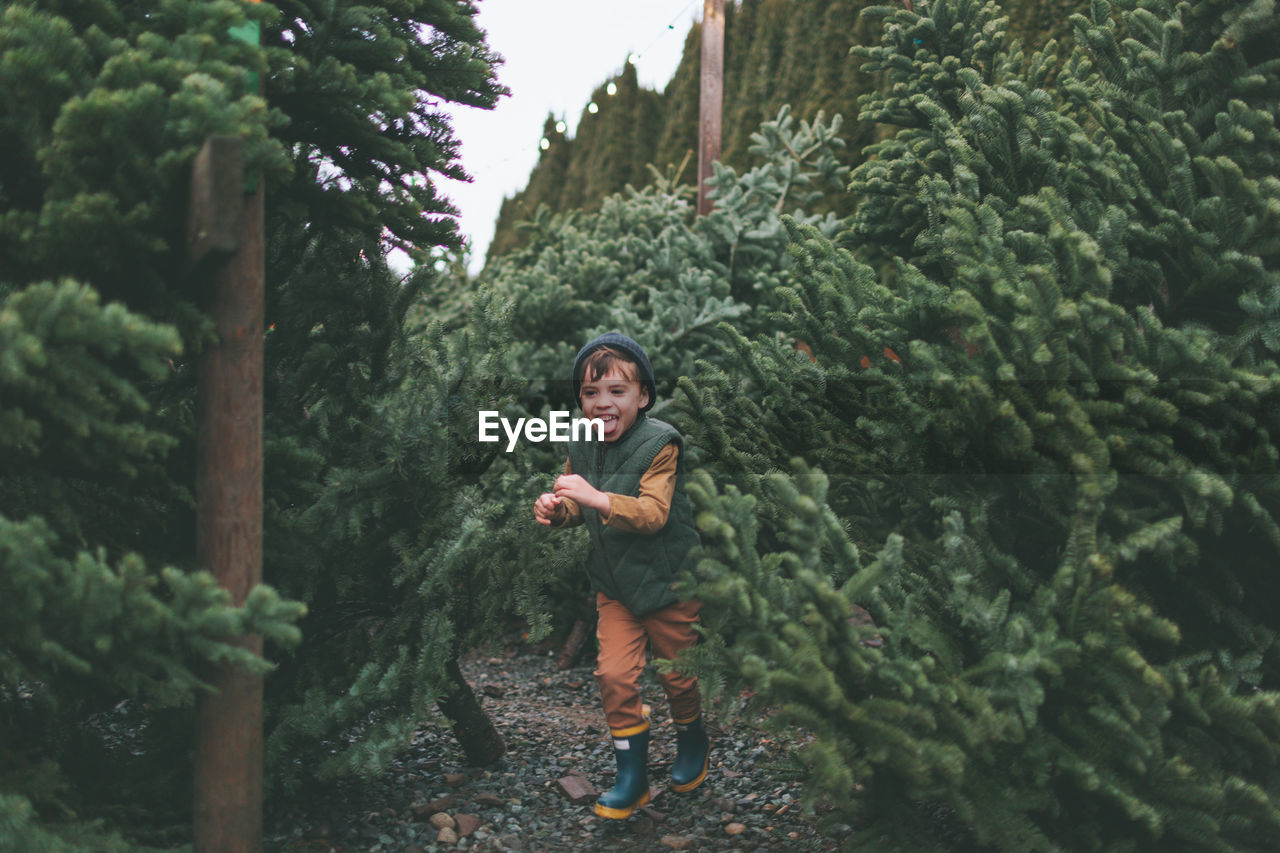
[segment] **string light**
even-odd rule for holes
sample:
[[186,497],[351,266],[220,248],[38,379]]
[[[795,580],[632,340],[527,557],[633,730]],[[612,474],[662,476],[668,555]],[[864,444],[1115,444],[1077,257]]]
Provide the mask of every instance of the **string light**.
[[638,61],[651,49],[660,41],[667,36],[668,32],[675,30],[676,24],[699,0],[691,0],[666,26],[664,31],[660,34],[647,46],[637,54],[633,54],[628,57],[628,62],[633,65],[638,65]]
[[[670,32],[675,30],[677,23],[699,0],[690,0],[671,20],[660,34],[650,42],[646,48],[638,53],[629,54],[626,61],[633,66],[638,65],[640,59]],[[618,88],[615,81],[610,81],[606,87],[606,92],[610,97],[617,94]],[[599,112],[599,106],[596,102],[592,101],[587,104],[586,111],[593,115]],[[540,149],[544,151],[549,149],[551,143],[548,138],[542,137],[539,142]],[[565,133],[568,125],[562,120],[556,123],[555,128],[558,133]]]

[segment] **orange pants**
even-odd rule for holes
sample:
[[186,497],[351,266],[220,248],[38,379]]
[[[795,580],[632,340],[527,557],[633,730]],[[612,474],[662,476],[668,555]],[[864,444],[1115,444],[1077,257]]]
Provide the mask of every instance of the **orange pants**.
[[[625,606],[601,593],[597,593],[599,655],[595,674],[601,694],[607,722],[614,737],[626,737],[643,730],[647,725],[639,690],[639,679],[646,663],[646,642],[651,647],[655,658],[674,659],[679,652],[694,645],[698,639],[692,626],[697,623],[701,603],[696,600],[678,602],[642,617],[636,617]],[[659,674],[674,720],[684,722],[697,717],[701,710],[701,699],[697,679],[671,672]]]

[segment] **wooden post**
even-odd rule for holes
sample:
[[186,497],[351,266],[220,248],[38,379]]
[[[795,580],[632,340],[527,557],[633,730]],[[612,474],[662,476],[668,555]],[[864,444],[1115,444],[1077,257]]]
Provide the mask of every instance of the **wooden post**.
[[712,164],[720,158],[721,146],[725,14],[723,0],[704,0],[704,11],[701,30],[702,38],[699,135],[697,215],[702,216],[710,212],[713,206],[708,194],[707,179],[713,175]]
[[[197,567],[211,571],[238,606],[261,580],[263,480],[262,452],[264,297],[263,191],[260,179],[247,196],[242,139],[223,138],[208,139],[193,167],[187,241],[188,267],[202,295],[202,306],[214,322],[217,341],[201,351],[197,368]],[[195,853],[255,853],[262,849],[262,676],[223,664],[210,678],[216,692],[198,696],[193,831]],[[253,634],[238,641],[246,648],[260,654],[262,638]]]

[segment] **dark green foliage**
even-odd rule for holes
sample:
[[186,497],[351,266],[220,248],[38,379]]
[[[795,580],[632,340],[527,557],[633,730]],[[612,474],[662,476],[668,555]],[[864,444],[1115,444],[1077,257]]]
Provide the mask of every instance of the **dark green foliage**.
[[55,833],[41,826],[35,817],[34,810],[26,799],[16,795],[0,794],[0,839],[5,840],[5,849],[20,853],[78,853],[88,848],[103,853],[126,853],[139,850],[138,846],[125,841],[117,834],[104,834],[99,827],[92,825],[63,826]]
[[[832,237],[841,226],[833,216],[804,215],[800,210],[820,195],[837,191],[848,173],[838,160],[840,119],[796,122],[785,108],[755,135],[753,152],[760,164],[743,174],[722,166],[716,172],[718,207],[709,217],[693,220],[688,187],[664,178],[642,191],[609,197],[598,212],[553,216],[544,211],[526,226],[530,246],[496,262],[483,277],[499,293],[513,301],[512,332],[518,348],[510,363],[514,373],[542,383],[565,379],[577,348],[599,332],[615,329],[634,336],[651,351],[661,399],[669,397],[679,376],[692,375],[697,358],[716,359],[720,346],[713,333],[717,323],[728,319],[747,330],[762,328],[748,313],[747,304],[766,306],[775,287],[789,280],[790,261],[780,213],[787,209]],[[544,390],[544,402],[564,406],[573,402]]]
[[[889,85],[866,99],[864,116],[900,126],[851,177],[861,207],[850,221],[852,254],[809,227],[790,224],[797,283],[777,317],[791,339],[808,343],[813,361],[783,344],[728,332],[739,361],[683,386],[686,431],[717,472],[692,488],[707,549],[696,587],[720,639],[701,654],[817,739],[805,752],[815,781],[854,829],[853,849],[949,849],[947,826],[962,825],[980,845],[1003,850],[1256,850],[1280,832],[1276,621],[1272,612],[1280,494],[1275,487],[1278,373],[1262,314],[1280,269],[1268,223],[1276,211],[1276,19],[1264,5],[1129,3],[1115,25],[1099,3],[1096,21],[1075,18],[1077,48],[1060,64],[1054,52],[1022,54],[994,6],[969,0],[935,0],[925,13],[882,9],[884,41],[863,51]],[[858,627],[854,603],[869,610],[877,628]],[[803,458],[791,478],[773,472]]]
[[190,704],[210,663],[224,661],[263,670],[267,664],[228,642],[247,630],[293,644],[300,609],[261,587],[239,611],[208,574],[188,572],[192,555],[173,533],[190,501],[190,481],[174,480],[170,471],[188,409],[173,404],[184,332],[193,340],[203,322],[176,285],[182,201],[178,196],[199,143],[212,132],[247,136],[251,163],[276,175],[284,165],[265,140],[272,121],[261,99],[243,94],[241,65],[254,62],[249,50],[222,37],[228,25],[245,19],[243,3],[153,4],[144,20],[108,3],[7,3],[0,28],[0,61],[6,86],[0,97],[0,300],[0,506],[0,574],[4,579],[4,655],[0,657],[0,753],[3,757],[4,818],[0,823],[0,847],[117,846],[89,824],[48,831],[37,829],[34,816],[94,815],[100,804],[85,796],[76,766],[92,736],[78,724],[126,699],[156,707]]
[[[546,203],[554,210],[594,209],[602,198],[621,192],[628,185],[641,186],[649,180],[646,168],[659,124],[659,97],[656,93],[639,87],[634,64],[627,63],[620,74],[595,90],[590,103],[580,116],[573,144],[563,141],[562,145],[570,153],[558,191],[560,196],[537,199],[534,205]],[[585,142],[586,157],[571,156],[579,138]]]
[[[341,563],[320,557],[302,517],[325,490],[326,473],[369,460],[367,421],[404,375],[403,319],[429,278],[397,281],[381,259],[388,244],[421,253],[457,241],[447,202],[435,195],[432,174],[462,175],[442,101],[490,106],[501,92],[470,3],[446,0],[378,5],[247,4],[233,0],[132,4],[71,1],[5,4],[0,39],[0,453],[1,549],[9,606],[0,694],[1,847],[75,845],[105,850],[112,842],[89,823],[40,828],[40,822],[75,814],[86,820],[119,803],[129,832],[143,832],[157,818],[181,822],[190,802],[157,804],[183,796],[191,719],[158,708],[189,703],[205,664],[222,659],[264,667],[222,641],[250,629],[266,634],[275,657],[302,611],[262,587],[237,611],[205,575],[193,572],[194,361],[209,331],[182,256],[190,162],[207,136],[226,133],[248,139],[248,166],[266,182],[268,205],[265,575],[270,584],[297,598],[347,584]],[[136,762],[101,736],[93,721],[113,707],[147,710],[147,748]],[[262,25],[261,49],[228,38],[227,30],[251,17]],[[272,683],[273,715],[305,700]],[[328,620],[328,600],[316,597],[312,619]],[[290,662],[299,671],[313,665],[306,646]],[[262,82],[265,98],[251,92],[249,70]]]
[[73,734],[76,723],[127,698],[159,707],[190,704],[212,663],[231,663],[265,672],[269,664],[232,642],[243,633],[257,632],[280,644],[296,644],[300,605],[281,601],[268,587],[257,587],[239,610],[210,574],[157,566],[138,552],[137,521],[128,511],[182,492],[165,483],[158,463],[174,441],[149,422],[144,380],[162,378],[177,347],[177,334],[115,304],[102,306],[92,288],[67,281],[59,285],[35,284],[7,296],[0,305],[0,436],[5,474],[0,486],[5,511],[0,520],[0,749],[4,768],[0,847],[33,850],[34,837],[49,849],[103,848],[109,842],[90,827],[71,828],[66,845],[31,824],[32,806],[84,809],[63,771],[80,759]]
[[404,248],[421,261],[457,239],[448,201],[437,195],[433,175],[464,176],[442,101],[489,107],[501,93],[470,3],[433,0],[376,6],[281,4],[281,16],[263,38],[273,65],[268,89],[291,122],[276,135],[292,154],[290,181],[269,196],[267,386],[267,529],[264,571],[271,582],[307,602],[306,642],[268,683],[268,764],[271,786],[293,786],[312,777],[379,770],[402,745],[446,685],[443,667],[509,604],[499,596],[481,601],[494,609],[472,617],[457,594],[443,599],[438,592],[470,576],[466,563],[430,558],[476,536],[471,523],[449,526],[479,504],[459,470],[479,462],[423,453],[447,423],[454,425],[474,398],[448,384],[482,370],[488,348],[459,340],[419,346],[409,338],[411,310],[435,284],[428,265],[401,281],[382,258],[388,246]]
[[[379,6],[286,4],[263,42],[271,46],[273,100],[292,120],[277,136],[290,150],[294,168],[290,181],[269,196],[267,386],[267,579],[308,604],[304,644],[268,683],[268,764],[271,785],[291,787],[317,776],[377,771],[400,749],[435,699],[449,689],[445,665],[511,609],[510,599],[495,595],[471,603],[471,578],[480,557],[467,548],[492,521],[493,509],[474,490],[474,480],[490,460],[466,454],[458,436],[473,438],[476,401],[508,392],[474,385],[499,374],[488,365],[504,332],[500,306],[481,325],[492,334],[442,333],[420,343],[411,335],[418,306],[441,284],[432,263],[441,245],[457,244],[451,206],[436,193],[434,175],[464,176],[442,102],[489,106],[502,94],[470,3],[432,0]],[[423,265],[402,280],[388,268],[383,255],[390,246],[407,249]]]
[[489,108],[506,90],[495,83],[493,66],[499,59],[490,52],[474,20],[474,5],[463,0],[389,0],[376,4],[278,2],[279,16],[262,38],[271,67],[269,86],[271,103],[291,119],[274,137],[293,157],[293,181],[273,200],[282,215],[299,226],[304,219],[321,229],[339,226],[379,242],[385,228],[389,245],[426,252],[436,245],[457,241],[452,205],[437,194],[433,175],[466,178],[442,101]]
[[[726,320],[744,329],[765,332],[769,291],[790,280],[792,263],[779,211],[785,209],[832,236],[840,226],[831,216],[805,216],[795,206],[810,200],[815,191],[838,192],[847,172],[837,164],[839,122],[796,122],[785,110],[755,137],[758,166],[743,174],[722,167],[716,175],[722,201],[711,217],[692,219],[690,187],[660,175],[650,187],[607,198],[598,212],[553,216],[545,210],[526,226],[529,245],[493,262],[482,277],[482,285],[510,304],[511,342],[504,372],[520,380],[509,416],[543,415],[553,409],[577,410],[567,376],[578,348],[598,333],[617,329],[638,339],[648,350],[658,381],[657,417],[679,417],[671,403],[679,379],[700,372],[699,363],[720,364],[726,356],[714,328]],[[544,531],[532,522],[531,502],[564,466],[564,446],[521,442],[512,453],[501,452],[484,478],[488,493],[511,513],[512,551],[494,553],[491,559],[507,561],[521,583],[546,596],[535,631],[546,631],[579,617],[587,592],[582,563],[586,538],[565,531]]]
[[[275,687],[287,700],[268,742],[269,760],[285,785],[306,777],[377,771],[402,747],[447,687],[445,664],[504,626],[519,589],[494,554],[503,552],[503,507],[486,499],[478,478],[491,465],[496,449],[476,442],[476,413],[482,409],[509,408],[512,381],[501,379],[500,356],[506,350],[504,310],[480,302],[466,331],[448,333],[437,327],[396,345],[382,392],[370,401],[364,424],[352,431],[353,448],[327,471],[325,488],[301,521],[313,543],[315,557],[342,569],[311,574],[306,598],[315,604],[297,660],[285,667]],[[319,743],[349,732],[359,734],[312,767],[300,759],[319,751]]]
[[[59,284],[40,283],[6,296],[0,320],[0,343],[4,356],[0,382],[5,392],[0,409],[0,445],[6,457],[5,504],[8,513],[45,517],[79,546],[103,541],[126,546],[124,518],[103,505],[104,489],[124,507],[128,504],[126,492],[138,479],[157,480],[157,461],[175,444],[172,438],[141,420],[149,408],[139,382],[164,379],[170,359],[180,351],[178,338],[171,328],[152,323],[115,303],[103,307],[93,289],[67,280]],[[110,518],[96,518],[98,512],[110,512]]]
[[[686,35],[681,57],[671,79],[663,89],[663,123],[658,140],[657,152],[648,160],[664,172],[674,169],[679,170],[671,177],[684,183],[695,183],[697,178],[698,123],[699,119],[701,28],[695,24]],[[741,63],[743,52],[734,50],[733,44],[726,44],[726,80],[736,79],[730,70]],[[728,22],[738,15],[736,7],[726,4],[726,29],[730,26]],[[530,174],[530,184],[536,175]]]
[[266,140],[269,129],[281,119],[262,100],[244,92],[242,66],[262,67],[250,47],[224,37],[226,28],[251,14],[264,18],[270,9],[223,0],[194,7],[177,1],[157,4],[144,19],[108,3],[7,3],[0,45],[6,80],[0,112],[5,147],[0,165],[4,210],[0,225],[0,243],[5,281],[14,286],[67,276],[90,283],[106,298],[190,328],[202,322],[174,294],[181,258],[171,247],[180,244],[184,190],[191,160],[206,136],[219,132],[248,138],[250,163],[278,175],[286,166],[278,148]]

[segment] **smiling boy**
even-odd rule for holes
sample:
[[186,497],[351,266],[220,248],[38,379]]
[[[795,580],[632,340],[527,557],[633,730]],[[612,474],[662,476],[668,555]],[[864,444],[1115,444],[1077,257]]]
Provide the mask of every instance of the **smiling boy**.
[[[615,751],[618,770],[615,787],[601,796],[594,811],[605,818],[623,819],[651,800],[646,767],[650,727],[640,696],[639,679],[646,663],[646,644],[657,657],[670,659],[695,644],[699,601],[680,601],[672,585],[684,570],[691,568],[692,548],[699,543],[684,488],[683,441],[675,427],[646,415],[657,395],[652,368],[643,347],[630,338],[614,331],[589,342],[576,356],[573,371],[574,392],[587,418],[600,418],[604,424],[603,441],[571,441],[564,473],[555,482],[554,489],[534,501],[536,521],[554,528],[586,523],[592,540],[587,572],[596,595],[599,649],[596,676]],[[686,792],[697,788],[707,776],[710,745],[701,714],[701,698],[696,678],[673,673],[659,674],[677,730],[677,755],[670,772],[673,791]]]

